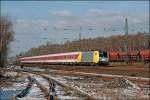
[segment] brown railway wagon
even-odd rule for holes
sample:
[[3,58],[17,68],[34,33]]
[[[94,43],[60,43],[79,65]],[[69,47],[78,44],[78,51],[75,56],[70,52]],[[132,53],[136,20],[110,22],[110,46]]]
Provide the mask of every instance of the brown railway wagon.
[[130,52],[129,55],[131,61],[140,61],[140,52],[138,51],[134,52]]
[[138,61],[145,62],[149,62],[150,60],[150,51],[148,50],[142,50],[143,51],[128,52],[130,53],[124,52],[109,52],[109,61],[112,62],[123,62],[127,61],[128,58],[127,57],[128,54],[129,60],[129,61],[140,62]]
[[143,50],[141,51],[140,52],[140,56],[142,61],[146,61],[150,62],[150,50]]
[[109,55],[109,60],[112,61],[118,61],[119,59],[119,52],[110,52]]

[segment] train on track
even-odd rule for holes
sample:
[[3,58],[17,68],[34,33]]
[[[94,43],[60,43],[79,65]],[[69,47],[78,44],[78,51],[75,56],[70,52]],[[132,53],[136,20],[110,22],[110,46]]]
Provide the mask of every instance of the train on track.
[[77,52],[61,53],[54,54],[42,55],[38,56],[26,57],[19,58],[17,59],[17,63],[21,65],[30,64],[63,64],[67,65],[65,64],[74,65],[103,65],[105,66],[109,64],[109,62],[108,53],[104,51],[89,51],[85,52]]
[[148,50],[141,50],[143,51],[133,52],[114,52],[98,51],[94,51],[80,52],[76,52],[62,53],[52,54],[36,56],[26,57],[22,57],[17,59],[17,64],[21,65],[32,64],[51,64],[72,65],[102,65],[106,66],[110,63],[108,62],[145,62],[150,62],[150,51]]

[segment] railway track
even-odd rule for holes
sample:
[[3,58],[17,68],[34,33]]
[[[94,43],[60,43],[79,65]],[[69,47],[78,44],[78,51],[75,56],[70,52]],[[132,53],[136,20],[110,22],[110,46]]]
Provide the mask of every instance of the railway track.
[[[61,82],[57,80],[52,77],[50,77],[44,74],[40,74],[36,72],[25,72],[19,71],[20,72],[28,75],[32,80],[33,83],[33,80],[44,94],[46,99],[49,100],[59,100],[59,99],[56,94],[55,91],[55,85],[59,85],[59,86],[68,90],[74,91],[73,93],[77,94],[82,97],[82,100],[94,100],[96,99],[85,92],[70,86]],[[41,85],[41,81],[40,83],[36,78],[32,77],[34,75],[40,76],[47,80],[49,84],[49,88],[46,88],[42,83]],[[22,98],[26,96],[28,92],[24,90],[23,89],[24,93],[22,91],[21,93],[16,95],[17,96],[12,97],[12,100],[17,100],[18,96],[18,95],[22,95],[24,96],[18,98]],[[30,82],[29,85],[31,82],[30,80]],[[16,71],[18,72],[18,70]]]
[[56,70],[52,69],[48,72],[45,70],[41,71],[43,72],[38,71],[38,72],[30,70],[26,70],[14,69],[1,69],[4,70],[9,70],[20,71],[18,72],[22,71],[26,71],[32,73],[44,73],[48,74],[51,73],[62,74],[73,75],[84,76],[95,77],[102,78],[108,80],[110,80],[116,78],[127,78],[127,79],[137,83],[148,85],[150,85],[150,78],[140,77],[124,76],[126,75],[121,76],[123,75],[119,75],[105,74],[92,73],[84,72],[79,71],[81,72],[79,72],[75,70],[68,71],[60,70]]
[[83,99],[85,99],[88,100],[86,99],[91,100],[95,100],[96,98],[92,96],[91,96],[85,92],[81,90],[76,88],[63,83],[53,77],[47,76],[49,75],[42,74],[42,78],[43,77],[51,81],[56,83],[61,86],[74,91],[80,94],[81,96],[81,94],[86,97]]
[[[86,92],[94,95],[98,98],[101,98],[101,91],[103,91],[107,93],[109,89],[105,91],[105,88],[101,88],[103,87],[99,85],[101,85],[101,80],[99,80],[101,79],[104,79],[108,81],[109,80],[115,81],[114,80],[114,79],[119,78],[119,81],[120,81],[121,78],[121,82],[113,82],[112,83],[110,82],[112,81],[108,82],[108,84],[111,83],[110,87],[111,86],[113,86],[117,87],[115,86],[120,87],[118,86],[122,85],[124,89],[124,85],[127,85],[127,87],[125,86],[127,89],[129,84],[130,87],[130,84],[133,88],[140,89],[138,86],[140,86],[139,84],[137,87],[137,85],[129,81],[127,80],[129,80],[128,77],[126,77],[116,75],[112,76],[114,75],[101,74],[89,73],[73,72],[66,71],[65,75],[63,72],[63,74],[59,74],[60,76],[61,77],[63,76],[68,77],[72,77],[70,76],[75,77],[84,76],[82,79],[78,78],[76,79],[78,80],[85,81],[84,83],[80,82],[82,83],[75,82],[76,84],[76,86],[83,87],[85,87],[89,89],[87,92],[85,88],[84,90],[83,88],[83,91],[86,91]],[[133,77],[132,82],[133,80],[134,79],[137,83],[148,85],[142,82],[137,81],[138,80],[142,78],[138,78],[136,77],[135,76],[135,80],[133,76],[132,79]],[[85,80],[87,79],[85,78],[84,77],[88,77],[90,78],[88,82],[89,84],[89,86],[86,86],[86,83],[87,84]],[[143,78],[141,79],[148,81],[150,80],[147,78]],[[98,81],[96,83],[94,82],[93,84],[92,80],[93,82],[94,80]],[[57,75],[58,75],[58,73],[53,72]],[[58,77],[60,77],[58,76],[56,77],[54,78],[56,79]],[[89,91],[93,91],[93,94],[92,92],[90,93]],[[107,82],[104,86],[106,85],[107,88],[107,84]],[[121,85],[116,85],[119,83]],[[124,91],[123,89],[120,93],[123,91]],[[110,90],[111,92],[113,91],[111,90]],[[97,77],[97,78],[93,78],[96,77]],[[81,85],[84,84],[85,84],[85,85]],[[130,79],[131,77],[129,77]],[[98,78],[99,78],[101,78],[99,79]],[[98,82],[98,85],[97,83]],[[94,92],[95,91],[97,92]]]
[[55,95],[55,86],[57,85],[66,89],[68,89],[74,91],[79,94],[81,95],[82,93],[82,98],[86,99],[85,100],[89,99],[90,100],[96,99],[96,97],[95,96],[90,94],[84,90],[78,88],[67,84],[60,81],[60,80],[49,75],[50,74],[53,72],[58,75],[66,75],[70,76],[73,75],[77,76],[92,77],[96,77],[107,80],[111,80],[115,78],[125,78],[132,81],[142,84],[148,84],[149,80],[149,78],[139,78],[135,77],[121,76],[115,75],[101,74],[89,73],[79,72],[69,71],[51,70],[50,72],[44,71],[38,72],[30,70],[15,70],[13,71],[22,72],[28,74],[33,74],[31,75],[33,79],[33,75],[41,76],[43,78],[49,83],[49,88],[45,88],[45,85],[41,84],[43,82],[39,82],[36,78],[35,81],[38,86],[42,91],[45,95],[45,98],[48,100],[52,100],[49,98],[55,98],[57,100],[59,96]]
[[[45,74],[41,74],[33,72],[33,74],[40,75],[41,76],[48,81],[49,85],[49,97],[48,98],[51,98],[54,94],[54,89],[56,84],[64,88],[68,89],[72,91],[76,91],[74,92],[81,95],[80,96],[82,95],[84,98],[85,100],[89,99],[87,100],[95,100],[96,98],[92,96],[91,96],[85,92],[79,89],[73,87],[61,82],[53,77],[51,77]],[[56,96],[55,98],[57,98]],[[51,99],[47,99],[49,100]]]
[[143,67],[145,66],[143,65],[138,66],[140,65],[135,66],[137,65],[125,65],[109,66],[105,67],[99,66],[73,66],[65,65],[67,66],[63,65],[41,65],[35,64],[37,65],[24,65],[32,68],[34,67],[38,67],[43,68],[50,70],[57,70],[72,71],[80,72],[95,73],[109,74],[116,75],[122,75],[136,77],[145,77],[149,78],[150,74],[149,75],[150,71],[150,70],[148,66],[147,67]]
[[71,71],[67,71],[55,70],[51,70],[52,72],[58,74],[73,75],[82,76],[97,77],[102,79],[109,80],[116,78],[125,78],[131,81],[142,84],[149,85],[150,83],[150,79],[149,78],[139,77],[124,76],[118,75],[103,74],[91,73],[79,72]]
[[[48,90],[41,84],[35,79],[32,77],[31,77],[29,73],[20,72],[27,75],[28,77],[29,82],[25,89],[23,90],[19,93],[12,97],[12,100],[18,100],[22,98],[25,98],[29,93],[33,86],[33,84],[36,84],[37,86],[41,91],[44,95],[45,98],[48,98]],[[48,100],[50,100],[49,98]]]

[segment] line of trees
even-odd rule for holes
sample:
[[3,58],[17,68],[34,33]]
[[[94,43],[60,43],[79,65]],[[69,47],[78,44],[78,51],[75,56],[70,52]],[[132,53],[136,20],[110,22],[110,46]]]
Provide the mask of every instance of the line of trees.
[[[57,53],[64,52],[81,51],[99,50],[110,51],[120,51],[124,52],[126,50],[125,47],[125,39],[126,39],[124,35],[116,35],[118,36],[101,37],[85,39],[74,41],[68,41],[63,44],[51,44],[48,42],[44,45],[39,45],[41,46],[34,48],[32,48],[28,51],[20,54],[17,56],[31,56],[47,54]],[[133,34],[128,36],[128,51],[135,51],[144,50],[148,49],[149,41],[150,36],[149,33],[142,32],[144,33],[138,32],[137,34]]]
[[5,67],[6,62],[7,60],[7,56],[9,48],[9,44],[13,39],[13,34],[14,34],[13,30],[13,26],[11,21],[8,16],[0,16],[0,67]]

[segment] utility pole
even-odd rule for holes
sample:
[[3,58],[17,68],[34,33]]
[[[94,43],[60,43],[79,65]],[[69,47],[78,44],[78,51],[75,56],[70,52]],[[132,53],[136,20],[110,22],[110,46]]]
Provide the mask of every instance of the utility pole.
[[127,55],[127,59],[126,59],[128,64],[129,60],[130,61],[129,57],[128,44],[128,20],[129,19],[125,18],[125,50],[127,53],[126,57]]
[[80,26],[79,38],[80,41],[81,39],[81,32],[82,28]]
[[80,52],[81,48],[81,33],[82,27],[80,25],[79,34],[79,47],[78,49]]

